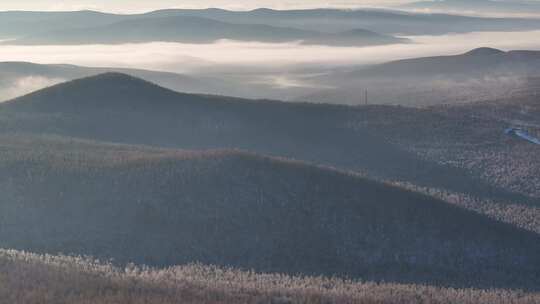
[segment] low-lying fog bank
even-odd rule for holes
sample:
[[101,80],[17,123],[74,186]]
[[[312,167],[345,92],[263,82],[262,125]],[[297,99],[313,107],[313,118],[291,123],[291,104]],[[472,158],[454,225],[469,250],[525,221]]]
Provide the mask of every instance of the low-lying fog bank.
[[[533,38],[540,35],[540,30],[527,32],[489,32],[435,36],[413,36],[414,44],[407,44],[370,47],[338,47],[303,45],[296,43],[281,43],[275,44],[251,42],[221,41],[211,44],[191,44],[156,42],[150,43],[113,45],[57,46],[53,45],[33,46],[16,46],[6,45],[0,47],[0,57],[4,61],[26,61],[45,64],[52,63],[63,63],[94,67],[140,68],[186,74],[195,77],[212,77],[225,80],[232,90],[211,91],[211,93],[220,93],[252,98],[265,98],[295,100],[302,99],[320,90],[335,88],[336,83],[320,83],[321,75],[331,75],[360,67],[394,60],[427,56],[461,54],[477,47],[488,46],[504,50],[519,49],[540,50],[540,41]],[[0,73],[0,100],[4,100],[62,81],[62,77],[49,77],[42,75],[26,75],[22,78],[10,78]]]
[[422,36],[408,37],[414,40],[413,44],[366,47],[340,47],[305,45],[294,43],[267,43],[224,41],[211,44],[191,44],[158,42],[135,44],[109,45],[59,46],[50,45],[38,46],[0,46],[0,57],[4,61],[29,61],[39,63],[66,63],[90,66],[107,66],[130,67],[164,70],[172,72],[189,72],[209,70],[215,70],[217,66],[238,66],[282,70],[284,66],[297,65],[318,65],[322,64],[345,65],[371,64],[400,59],[436,55],[454,54],[464,52],[474,48],[488,46],[503,49],[540,49],[540,41],[534,38],[540,36],[540,31],[530,31],[526,32],[483,32],[438,36]]

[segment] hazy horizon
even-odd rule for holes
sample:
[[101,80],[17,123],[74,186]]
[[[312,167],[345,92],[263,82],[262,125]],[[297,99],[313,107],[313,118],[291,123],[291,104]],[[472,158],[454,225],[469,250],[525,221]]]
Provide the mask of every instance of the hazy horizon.
[[[31,0],[20,1],[8,0],[0,2],[0,11],[16,10],[43,11],[62,11],[85,10],[93,10],[105,12],[122,13],[137,13],[155,10],[173,8],[197,9],[206,8],[220,8],[234,10],[248,10],[260,8],[285,9],[333,8],[341,8],[345,9],[369,7],[391,8],[407,3],[418,2],[418,0],[333,0],[329,1],[315,0],[306,1],[292,0],[241,0],[232,2],[225,0],[155,0],[151,1],[147,0],[117,0],[113,1],[101,0],[77,0],[65,1]],[[520,3],[540,3],[538,0],[518,1],[513,1],[507,0],[501,2]]]
[[114,1],[107,1],[103,0],[97,1],[78,0],[72,1],[55,1],[54,3],[46,0],[30,0],[22,2],[18,1],[2,1],[0,4],[0,11],[9,10],[55,11],[88,10],[94,10],[106,12],[125,13],[142,12],[160,9],[175,8],[219,8],[235,10],[247,10],[259,8],[290,9],[320,8],[324,7],[341,8],[380,7],[397,5],[414,1],[408,0],[384,0],[380,1],[368,0],[309,1],[285,0],[281,1],[264,0],[248,1],[244,0],[232,2],[224,0],[206,0],[204,1],[192,0],[179,1],[175,0],[161,0],[149,1],[145,0],[131,1],[122,0]]
[[[540,17],[540,12],[536,10],[528,12],[518,11],[494,11],[481,8],[475,9],[462,9],[408,8],[403,5],[419,2],[434,2],[439,0],[333,0],[329,1],[315,0],[309,1],[287,0],[243,0],[231,2],[226,0],[157,0],[153,1],[143,0],[117,0],[113,1],[101,0],[79,0],[65,1],[31,0],[20,1],[9,0],[0,2],[0,12],[13,11],[41,11],[46,12],[77,11],[88,10],[106,13],[123,14],[135,14],[167,9],[202,9],[215,8],[236,11],[246,11],[264,8],[280,10],[313,9],[323,8],[336,9],[380,9],[399,10],[405,12],[428,14],[435,13],[441,13],[455,15],[487,17],[512,17],[535,18]],[[540,0],[525,0],[521,1],[507,0],[474,0],[481,4],[485,2],[501,2],[523,4],[540,3]],[[455,3],[459,6],[460,0]]]

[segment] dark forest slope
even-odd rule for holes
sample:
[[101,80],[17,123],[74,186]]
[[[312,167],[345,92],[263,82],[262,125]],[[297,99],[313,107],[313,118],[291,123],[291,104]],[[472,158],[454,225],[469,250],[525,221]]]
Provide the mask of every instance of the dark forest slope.
[[113,259],[117,262],[134,262],[160,266],[198,262],[274,272],[351,276],[355,278],[403,282],[426,282],[455,286],[538,287],[540,240],[538,236],[418,194],[337,171],[235,151],[189,152],[87,142],[69,139],[3,136],[1,141],[0,178],[1,200],[0,209],[0,247],[53,253],[57,252],[87,254]]
[[105,141],[191,149],[236,148],[264,154],[288,157],[365,173],[375,178],[404,181],[482,196],[495,196],[503,198],[514,198],[513,194],[494,188],[470,175],[468,171],[423,160],[416,155],[388,142],[368,129],[358,128],[362,108],[309,104],[295,104],[270,101],[253,101],[224,97],[181,94],[126,75],[111,73],[70,82],[45,89],[0,105],[0,125],[5,132],[49,133]]

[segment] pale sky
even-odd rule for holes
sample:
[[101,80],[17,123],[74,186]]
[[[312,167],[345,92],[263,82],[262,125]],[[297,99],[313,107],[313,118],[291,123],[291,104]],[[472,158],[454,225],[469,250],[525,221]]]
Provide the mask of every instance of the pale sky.
[[244,10],[265,7],[279,9],[324,7],[353,8],[371,6],[383,6],[410,2],[410,0],[330,0],[326,1],[320,0],[0,0],[0,10],[76,10],[87,9],[111,12],[140,12],[165,8],[202,8],[215,7],[238,10]]

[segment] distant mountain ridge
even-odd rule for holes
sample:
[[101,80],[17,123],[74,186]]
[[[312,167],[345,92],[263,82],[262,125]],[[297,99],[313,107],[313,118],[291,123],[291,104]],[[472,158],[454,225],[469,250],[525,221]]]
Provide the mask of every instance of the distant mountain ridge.
[[540,14],[540,5],[537,1],[503,0],[496,1],[490,0],[438,0],[436,1],[420,1],[406,4],[400,7],[414,9],[427,9],[443,11],[470,13],[489,14],[499,13],[500,14],[525,14],[529,15]]
[[201,43],[211,43],[223,39],[243,41],[253,41],[279,43],[298,41],[307,44],[347,46],[357,46],[380,45],[398,43],[406,43],[410,40],[376,33],[371,31],[356,29],[335,33],[330,33],[311,30],[306,30],[258,24],[237,24],[215,20],[203,17],[191,16],[168,16],[164,17],[148,17],[124,20],[101,26],[83,28],[79,27],[39,33],[8,41],[4,44],[32,45],[37,44],[114,44],[161,41],[166,42]]
[[[437,35],[451,33],[461,33],[475,31],[502,31],[532,29],[538,29],[540,24],[537,19],[509,18],[486,18],[441,14],[430,14],[405,12],[401,10],[379,9],[351,9],[347,10],[333,9],[278,10],[265,8],[261,8],[250,11],[231,11],[219,9],[185,10],[177,10],[173,9],[163,10],[147,13],[148,16],[169,16],[182,15],[199,16],[227,22],[250,24],[251,23],[273,25],[277,24],[289,27],[307,30],[314,30],[330,32],[341,32],[357,28],[361,28],[389,35],[425,35],[430,34]],[[319,22],[324,19],[324,23]]]
[[[338,35],[345,32],[357,29],[361,29],[389,36],[413,35],[437,35],[451,33],[463,33],[475,31],[509,31],[532,30],[540,28],[540,21],[533,18],[526,19],[520,18],[485,18],[460,16],[440,14],[426,14],[410,13],[394,10],[349,10],[327,9],[295,10],[283,10],[259,9],[251,11],[230,11],[219,9],[186,10],[176,9],[168,9],[141,14],[125,15],[108,14],[90,11],[64,12],[0,12],[0,39],[22,39],[26,37],[32,37],[36,42],[41,35],[41,41],[46,40],[46,33],[78,32],[82,33],[81,29],[110,28],[113,24],[137,20],[141,24],[145,24],[145,19],[163,20],[167,18],[194,17],[208,19],[218,22],[225,23],[227,27],[239,29],[241,25],[254,25],[255,29],[263,25],[274,27],[279,32],[279,28],[285,28],[291,31],[301,31],[314,33]],[[262,34],[267,33],[268,28],[264,29]]]
[[351,68],[346,71],[338,71],[321,76],[319,80],[311,79],[315,83],[320,83],[330,87],[302,97],[297,100],[309,100],[317,102],[338,102],[350,104],[360,104],[364,101],[363,94],[368,90],[370,103],[381,104],[395,104],[417,106],[463,103],[503,98],[523,97],[535,93],[538,87],[538,82],[534,80],[540,73],[540,51],[520,50],[504,51],[487,47],[482,47],[462,54],[454,55],[414,58],[395,61],[365,67]]
[[495,71],[513,73],[517,69],[523,69],[522,76],[527,76],[527,70],[531,73],[536,72],[540,64],[540,51],[527,51],[517,50],[505,52],[500,50],[487,47],[472,50],[463,54],[447,56],[441,56],[409,59],[391,62],[366,69],[366,75],[370,75],[399,76],[407,74],[416,77],[427,75],[440,74],[450,75],[455,74],[462,74],[470,77],[477,73],[481,74]]

